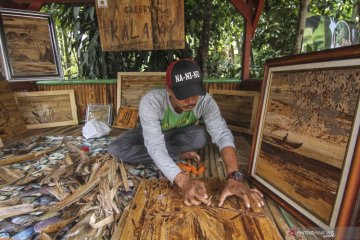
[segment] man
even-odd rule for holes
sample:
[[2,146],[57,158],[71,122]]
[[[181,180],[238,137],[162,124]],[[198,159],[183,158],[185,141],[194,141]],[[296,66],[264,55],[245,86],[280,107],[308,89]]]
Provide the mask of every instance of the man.
[[[184,194],[184,202],[187,206],[205,204],[209,206],[210,202],[203,182],[192,179],[177,166],[173,159],[193,159],[199,162],[200,156],[194,151],[203,147],[207,141],[208,131],[213,142],[217,144],[226,167],[227,181],[220,198],[219,204],[220,208],[228,196],[235,195],[243,199],[247,207],[250,207],[250,201],[260,207],[264,205],[261,193],[256,189],[250,189],[242,182],[243,177],[238,167],[233,136],[226,124],[214,99],[205,91],[199,66],[191,60],[183,59],[171,63],[166,72],[166,89],[152,90],[142,98],[139,106],[140,126],[124,134],[109,145],[109,153],[117,156],[127,163],[144,163],[154,161],[157,166],[170,181],[176,183],[182,190]],[[201,117],[204,121],[206,127],[194,125]]]

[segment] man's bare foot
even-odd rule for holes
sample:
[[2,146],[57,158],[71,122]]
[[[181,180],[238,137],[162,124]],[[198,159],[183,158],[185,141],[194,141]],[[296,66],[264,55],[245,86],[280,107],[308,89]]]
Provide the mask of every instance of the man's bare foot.
[[198,161],[196,162],[200,161],[200,157],[196,152],[192,151],[188,152],[184,152],[179,154],[180,159],[187,160]]

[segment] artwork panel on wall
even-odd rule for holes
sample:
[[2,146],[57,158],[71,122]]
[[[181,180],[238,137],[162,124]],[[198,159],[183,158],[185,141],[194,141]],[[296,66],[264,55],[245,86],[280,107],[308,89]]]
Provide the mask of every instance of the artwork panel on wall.
[[308,220],[325,229],[330,229],[336,226],[343,200],[343,196],[347,194],[345,190],[352,162],[360,160],[354,156],[357,146],[360,118],[359,114],[360,76],[360,58],[339,59],[335,58],[326,58],[310,63],[286,64],[282,63],[277,65],[274,59],[271,65],[266,65],[266,73],[262,95],[263,102],[258,122],[258,130],[255,139],[255,145],[252,150],[252,157],[251,175],[257,184],[271,193],[301,214]]
[[54,24],[51,15],[43,13],[29,11],[2,9],[0,7],[0,24],[1,28],[0,35],[0,46],[2,65],[2,71],[7,81],[23,81],[54,80],[63,79],[63,75]]
[[58,90],[56,91],[46,91],[24,92],[18,92],[14,93],[15,98],[26,125],[28,129],[53,127],[70,125],[74,125],[78,124],[78,120],[75,101],[74,90]]

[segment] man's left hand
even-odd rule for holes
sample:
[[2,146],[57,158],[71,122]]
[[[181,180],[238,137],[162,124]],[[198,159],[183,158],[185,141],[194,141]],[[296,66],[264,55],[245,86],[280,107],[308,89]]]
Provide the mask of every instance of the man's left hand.
[[226,198],[230,196],[235,195],[243,199],[247,208],[250,208],[250,201],[257,205],[259,207],[260,207],[264,206],[264,202],[262,193],[259,190],[255,189],[251,189],[247,187],[244,183],[231,179],[229,179],[226,184],[224,189],[221,195],[220,200],[218,205],[220,208],[223,204]]

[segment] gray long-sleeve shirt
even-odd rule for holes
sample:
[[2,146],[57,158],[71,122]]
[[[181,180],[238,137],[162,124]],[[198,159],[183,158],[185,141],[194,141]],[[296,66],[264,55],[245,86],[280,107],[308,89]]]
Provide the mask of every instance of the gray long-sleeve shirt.
[[[173,115],[179,115],[174,109],[170,102],[169,96],[166,89],[157,89],[149,92],[141,99],[139,107],[139,114],[143,132],[144,142],[149,154],[157,166],[168,179],[172,182],[177,174],[181,172],[181,170],[176,164],[170,156],[166,148],[164,137],[162,129],[164,119],[169,113]],[[220,151],[225,147],[230,146],[235,148],[233,136],[230,130],[228,129],[225,121],[221,115],[219,108],[212,96],[208,94],[204,96],[200,96],[198,101],[192,112],[198,120],[201,116],[205,122],[206,128],[211,137],[213,142],[219,147]]]

